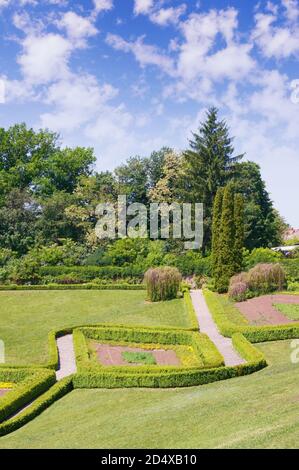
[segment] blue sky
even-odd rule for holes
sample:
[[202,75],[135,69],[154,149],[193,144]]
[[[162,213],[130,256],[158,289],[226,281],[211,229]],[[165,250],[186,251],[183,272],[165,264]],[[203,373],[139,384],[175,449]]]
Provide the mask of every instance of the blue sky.
[[299,168],[299,80],[299,3],[295,0],[256,1],[232,0],[84,0],[0,0],[0,127],[23,121],[36,128],[47,127],[60,133],[63,145],[82,145],[95,147],[98,170],[112,169],[131,155],[147,155],[153,150],[166,145],[182,150],[187,147],[191,132],[197,128],[209,106],[216,105],[227,122],[235,139],[236,153],[246,152],[247,158],[261,164],[263,176],[276,206],[291,225],[299,227],[299,186],[298,182]]

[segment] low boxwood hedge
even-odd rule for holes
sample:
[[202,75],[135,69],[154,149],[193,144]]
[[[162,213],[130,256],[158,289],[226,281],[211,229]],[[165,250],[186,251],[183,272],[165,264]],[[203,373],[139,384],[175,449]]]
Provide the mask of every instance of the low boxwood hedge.
[[115,388],[126,387],[124,388],[136,387],[163,388],[196,386],[213,382],[250,374],[264,368],[267,364],[263,354],[250,344],[242,334],[234,335],[233,341],[237,350],[244,355],[248,362],[232,367],[224,367],[226,366],[205,369],[203,368],[179,368],[171,370],[160,370],[160,367],[155,370],[147,370],[142,373],[136,368],[127,368],[126,370],[118,368],[114,370],[104,371],[103,369],[87,369],[84,371],[80,371],[74,376],[73,381],[74,388]]
[[56,401],[68,393],[73,389],[72,376],[70,376],[53,385],[52,387],[40,396],[27,408],[22,411],[17,415],[8,419],[0,424],[0,437],[14,431],[26,424],[37,416],[43,411]]
[[0,400],[0,422],[7,420],[29,403],[47,390],[56,382],[56,379],[54,371],[43,369],[38,370],[22,369],[1,369],[0,376],[1,381],[9,381],[17,383],[15,387]]
[[229,314],[232,309],[235,309],[234,305],[224,298],[211,291],[205,290],[204,293],[207,304],[214,320],[217,325],[220,332],[227,337],[232,337],[234,333],[242,333],[250,342],[254,343],[299,338],[299,323],[295,324],[291,323],[283,325],[256,326],[238,325],[237,323],[233,323],[229,318]]
[[14,284],[0,285],[0,291],[14,291],[37,290],[145,290],[145,286],[142,284],[124,284],[126,283],[118,284],[100,284],[87,283],[83,284],[54,284],[32,285],[18,285]]

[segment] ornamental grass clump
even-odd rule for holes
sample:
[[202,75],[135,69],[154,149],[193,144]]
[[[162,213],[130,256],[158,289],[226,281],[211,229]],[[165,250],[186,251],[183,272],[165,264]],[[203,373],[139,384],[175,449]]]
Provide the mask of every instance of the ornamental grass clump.
[[260,263],[247,272],[243,272],[232,277],[230,281],[229,292],[229,297],[233,300],[238,301],[242,301],[252,297],[277,291],[283,290],[286,286],[286,275],[284,270],[279,263]]
[[284,271],[282,267],[278,263],[274,264],[268,263],[270,264],[258,264],[248,272],[248,285],[250,290],[259,294],[264,294],[276,291],[282,290],[286,285],[286,276]]
[[153,302],[175,299],[177,297],[182,279],[181,275],[177,268],[171,267],[161,267],[157,268],[152,268],[148,270],[145,274],[144,281],[147,287],[148,299]]

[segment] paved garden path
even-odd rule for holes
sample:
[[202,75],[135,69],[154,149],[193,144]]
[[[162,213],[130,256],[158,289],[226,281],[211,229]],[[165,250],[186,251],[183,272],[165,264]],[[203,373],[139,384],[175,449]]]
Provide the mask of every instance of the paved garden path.
[[73,335],[69,334],[61,337],[57,339],[57,345],[59,356],[59,368],[56,373],[57,380],[60,380],[74,373],[77,371],[73,342]]
[[245,363],[246,361],[240,357],[233,347],[232,340],[221,335],[212,317],[207,305],[203,294],[201,290],[191,290],[191,296],[194,307],[198,320],[200,327],[200,332],[207,334],[216,346],[224,358],[225,364],[227,366],[233,366]]

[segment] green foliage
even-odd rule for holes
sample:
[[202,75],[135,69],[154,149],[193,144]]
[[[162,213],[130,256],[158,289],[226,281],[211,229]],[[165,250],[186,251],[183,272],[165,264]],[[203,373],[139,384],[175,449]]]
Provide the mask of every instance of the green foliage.
[[235,228],[234,251],[234,259],[235,263],[234,270],[236,272],[240,272],[243,268],[243,259],[244,237],[244,200],[242,194],[236,194],[234,202],[234,220]]
[[0,422],[1,422],[9,418],[23,407],[29,404],[33,400],[52,386],[56,382],[55,372],[44,369],[37,370],[31,369],[12,369],[10,370],[0,369],[0,374],[1,380],[8,380],[9,377],[10,380],[19,382],[17,386],[5,396],[1,398],[0,409]]
[[7,420],[0,424],[0,437],[10,433],[15,431],[26,424],[40,414],[53,403],[68,393],[73,389],[72,377],[67,377],[54,385],[48,390],[40,396],[26,409],[20,414]]
[[219,188],[216,194],[216,196],[214,201],[213,212],[212,235],[212,268],[213,276],[218,278],[219,274],[218,269],[219,271],[219,264],[220,244],[221,232],[222,214],[223,202],[224,190],[223,188]]
[[128,363],[139,364],[152,365],[156,364],[156,360],[152,353],[148,352],[136,352],[124,351],[122,354],[123,359]]
[[231,185],[227,185],[224,191],[221,220],[220,237],[218,245],[218,268],[216,272],[216,287],[219,292],[226,292],[228,288],[230,278],[235,272],[234,250],[235,244],[235,230],[234,207],[234,194]]
[[150,301],[155,302],[165,300],[169,300],[177,298],[182,278],[180,273],[177,268],[169,267],[162,267],[158,268],[152,268],[148,270],[145,274],[144,279],[147,289],[148,297]]
[[296,259],[281,259],[280,263],[284,269],[287,275],[287,279],[291,282],[299,282],[299,258],[294,258]]
[[204,250],[211,245],[212,211],[213,202],[219,187],[224,187],[229,180],[231,179],[236,162],[244,156],[240,155],[233,158],[234,149],[232,143],[233,139],[229,135],[229,131],[225,122],[218,119],[218,111],[215,107],[208,110],[206,121],[202,123],[198,133],[193,133],[193,140],[190,141],[191,150],[185,151],[186,167],[186,173],[187,186],[184,199],[191,202],[202,202],[205,208],[204,227]]
[[255,162],[237,162],[235,169],[235,173],[233,181],[235,192],[242,194],[245,202],[244,210],[245,222],[245,245],[247,249],[251,250],[255,248],[276,246],[281,243],[282,234],[285,228],[279,215],[275,210],[269,194],[266,189],[266,185],[261,176],[261,169]]
[[250,252],[245,252],[244,262],[247,270],[261,263],[274,263],[278,262],[283,259],[283,256],[279,253],[272,250],[268,248],[256,248]]

